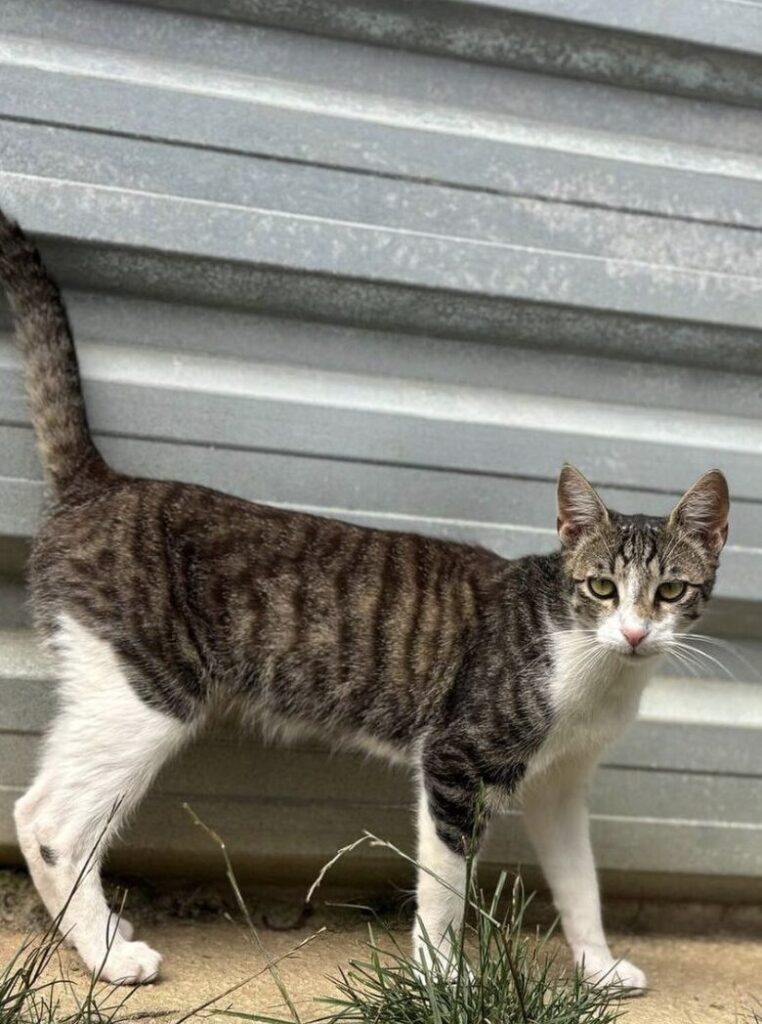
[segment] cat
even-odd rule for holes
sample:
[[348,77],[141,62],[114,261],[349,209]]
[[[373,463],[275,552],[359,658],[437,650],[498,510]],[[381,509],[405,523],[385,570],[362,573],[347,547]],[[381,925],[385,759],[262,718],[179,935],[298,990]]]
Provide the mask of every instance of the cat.
[[106,465],[89,432],[72,334],[58,288],[19,226],[0,213],[0,270],[24,356],[26,389],[52,502],[33,545],[28,571],[34,623],[58,665],[59,709],[44,742],[38,775],[14,808],[19,842],[40,895],[88,967],[108,981],[135,985],[158,977],[161,955],[133,936],[129,923],[110,915],[100,882],[100,861],[110,839],[164,764],[222,708],[265,730],[313,733],[410,763],[418,783],[418,879],[414,953],[421,960],[433,947],[446,957],[451,929],[462,919],[467,851],[477,851],[493,802],[512,795],[518,802],[554,898],[571,951],[588,979],[642,992],[647,982],[639,968],[613,957],[604,934],[585,798],[586,786],[602,751],[636,715],[641,693],[658,660],[698,618],[710,596],[728,527],[729,497],[724,475],[713,469],[696,481],[666,518],[620,514],[606,507],[584,475],[568,464],[559,473],[557,519],[560,550],[510,561],[474,546],[404,533],[374,530],[249,502],[202,487],[126,476]]

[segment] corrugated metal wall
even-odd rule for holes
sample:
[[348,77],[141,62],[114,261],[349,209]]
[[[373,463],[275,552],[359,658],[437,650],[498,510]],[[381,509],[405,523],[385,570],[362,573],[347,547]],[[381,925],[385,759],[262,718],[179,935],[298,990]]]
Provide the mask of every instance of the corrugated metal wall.
[[[736,502],[711,628],[740,652],[710,648],[727,667],[693,681],[666,675],[649,692],[641,723],[607,759],[594,793],[596,847],[609,884],[628,889],[751,896],[762,879],[762,699],[759,601],[762,597],[762,115],[762,4],[732,0],[453,0],[415,3],[402,0],[170,0],[145,4],[99,0],[5,0],[0,9],[0,201],[37,235],[65,287],[80,348],[91,420],[108,458],[125,471],[201,482],[253,498],[368,523],[473,539],[511,556],[554,546],[554,477],[563,459],[580,464],[617,508],[663,512],[699,473],[717,463],[727,470]],[[410,790],[405,776],[305,747],[285,753],[213,738],[168,773],[139,816],[120,862],[174,870],[204,870],[215,858],[180,810],[182,797],[227,836],[242,871],[261,877],[305,874],[363,827],[408,844]],[[9,808],[32,772],[36,741],[52,707],[50,675],[29,635],[17,573],[42,505],[40,475],[6,316],[0,340],[0,529],[6,579],[0,598],[0,854],[16,858]],[[528,856],[518,823],[509,817],[495,829],[486,860],[513,863]],[[384,875],[390,867],[370,854],[353,865]]]

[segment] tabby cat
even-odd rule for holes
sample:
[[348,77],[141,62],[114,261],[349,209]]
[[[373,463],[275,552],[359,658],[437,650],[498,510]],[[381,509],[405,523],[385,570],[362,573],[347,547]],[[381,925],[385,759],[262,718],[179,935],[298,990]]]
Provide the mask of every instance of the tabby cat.
[[638,967],[613,958],[604,935],[585,799],[586,784],[603,749],[636,714],[642,690],[657,661],[699,617],[710,595],[727,530],[729,502],[725,478],[715,469],[700,477],[666,518],[620,514],[607,508],[580,471],[565,465],[558,480],[558,531],[562,548],[555,553],[509,560],[477,547],[403,533],[379,531],[247,502],[199,486],[127,477],[105,464],[88,429],[74,345],[59,291],[19,227],[0,213],[0,270],[23,351],[31,413],[53,501],[33,546],[28,576],[36,626],[58,664],[60,708],[46,738],[37,778],[14,808],[19,840],[38,891],[52,916],[59,914],[99,837],[97,864],[85,872],[60,924],[88,967],[109,981],[136,984],[157,978],[161,957],[109,913],[100,882],[99,860],[122,818],[136,806],[161,766],[221,710],[274,732],[312,733],[409,763],[419,780],[418,861],[436,875],[420,871],[414,947],[424,956],[423,929],[444,956],[449,928],[462,915],[466,850],[477,847],[491,807],[500,797],[515,796],[554,896],[573,955],[589,977],[641,991],[647,982]]

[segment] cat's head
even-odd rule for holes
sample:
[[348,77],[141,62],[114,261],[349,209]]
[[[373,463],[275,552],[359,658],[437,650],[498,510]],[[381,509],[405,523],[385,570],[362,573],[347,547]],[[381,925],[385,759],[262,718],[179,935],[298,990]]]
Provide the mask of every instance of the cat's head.
[[607,508],[586,478],[575,467],[564,466],[558,480],[558,531],[563,546],[564,566],[573,587],[571,603],[575,625],[591,630],[597,644],[630,659],[662,653],[669,649],[671,639],[689,628],[700,615],[710,595],[714,582],[720,553],[728,535],[729,494],[724,474],[715,469],[703,475],[683,496],[670,514],[663,518],[640,515],[623,515]]

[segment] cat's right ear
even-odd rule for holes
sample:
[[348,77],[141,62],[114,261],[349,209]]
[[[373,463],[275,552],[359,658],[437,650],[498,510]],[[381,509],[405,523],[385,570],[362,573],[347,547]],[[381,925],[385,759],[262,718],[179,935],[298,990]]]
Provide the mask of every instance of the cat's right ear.
[[580,471],[566,463],[559,476],[557,490],[557,506],[558,510],[557,527],[560,540],[564,546],[570,546],[576,543],[582,533],[600,526],[608,521],[609,517],[607,509],[593,487]]

